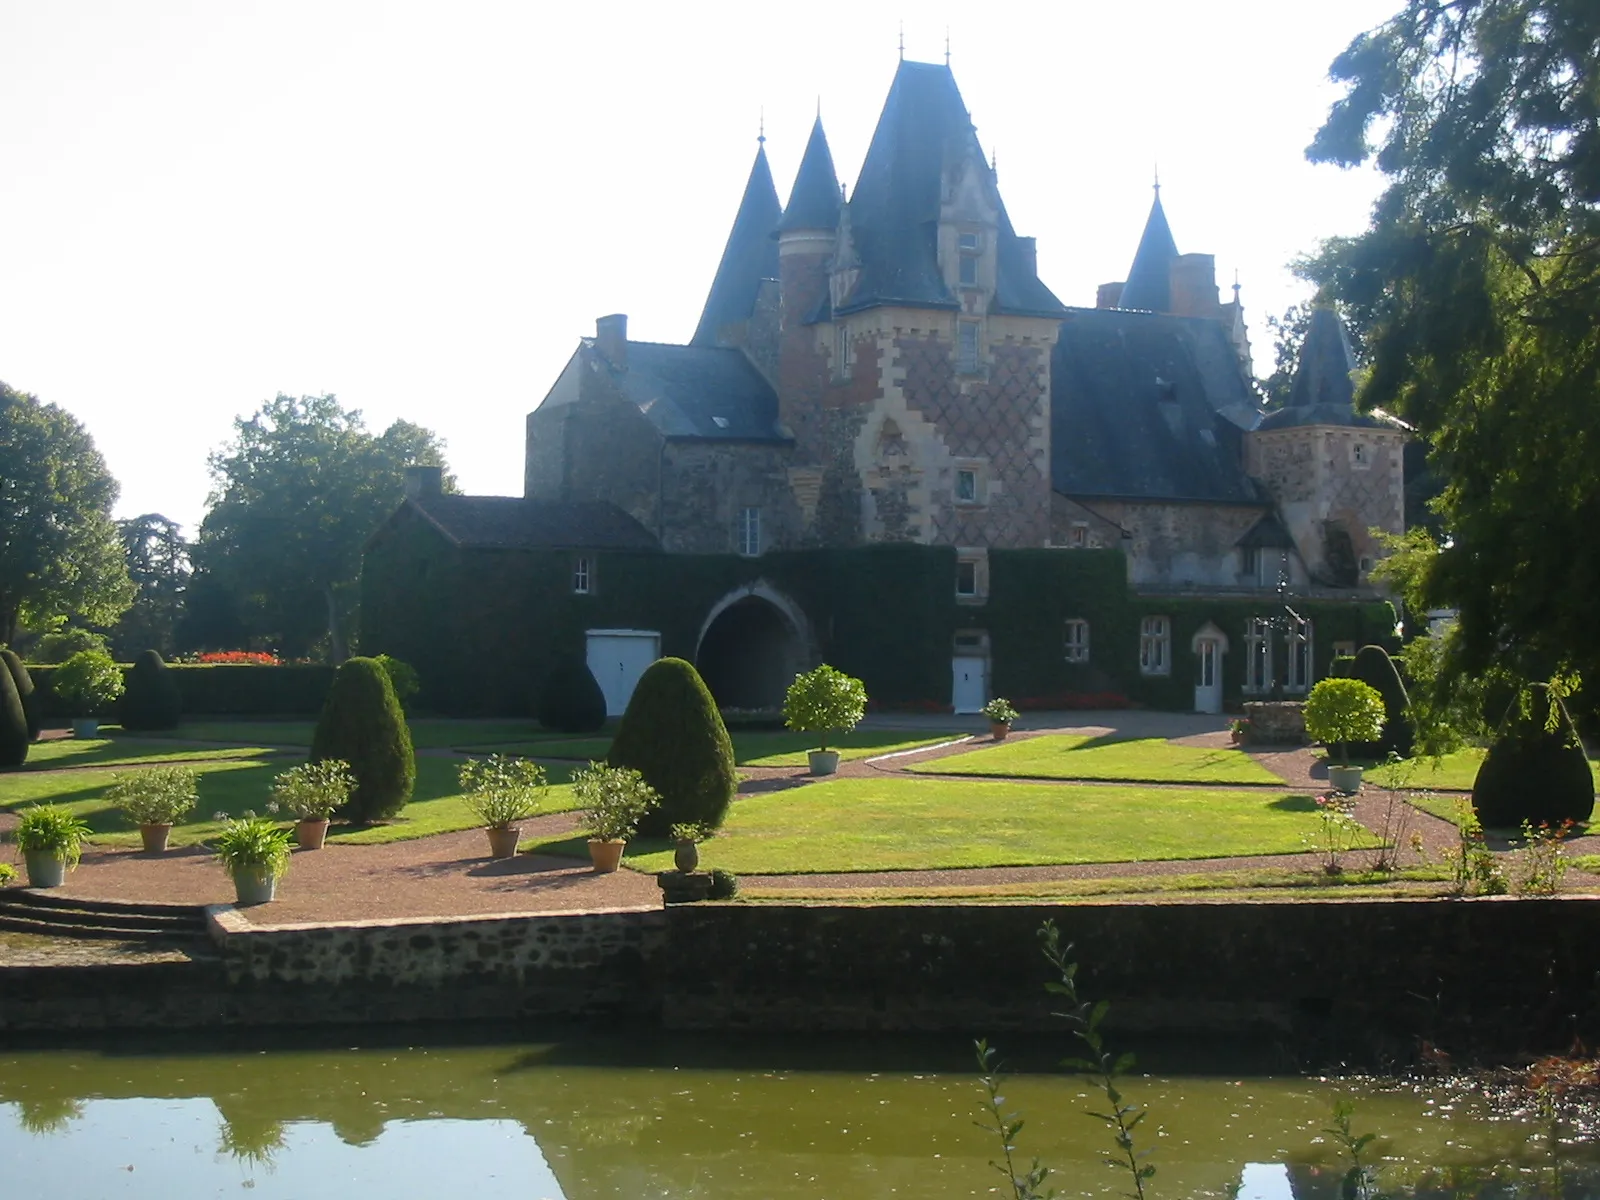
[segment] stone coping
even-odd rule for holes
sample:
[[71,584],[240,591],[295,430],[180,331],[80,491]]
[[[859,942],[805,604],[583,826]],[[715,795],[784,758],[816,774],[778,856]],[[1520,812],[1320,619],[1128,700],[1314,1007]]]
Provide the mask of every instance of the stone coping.
[[205,907],[207,927],[214,940],[220,942],[231,936],[273,932],[299,932],[323,929],[336,930],[376,929],[494,923],[500,922],[660,913],[664,910],[659,906],[632,906],[601,908],[383,918],[346,921],[305,922],[270,924],[255,922],[241,915],[234,904],[218,904]]

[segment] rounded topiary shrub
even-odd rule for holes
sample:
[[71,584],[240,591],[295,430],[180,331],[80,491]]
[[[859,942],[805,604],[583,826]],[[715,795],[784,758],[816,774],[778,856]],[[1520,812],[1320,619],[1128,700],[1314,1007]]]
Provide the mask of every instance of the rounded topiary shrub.
[[40,732],[39,698],[35,695],[35,685],[29,672],[19,656],[8,648],[0,650],[0,657],[12,678],[20,699],[26,720],[29,740],[37,740]]
[[357,783],[341,815],[361,825],[397,814],[411,796],[415,777],[415,758],[409,730],[387,673],[375,659],[358,657],[345,661],[337,670],[313,735],[310,758],[313,763],[336,759],[346,761]]
[[1369,645],[1359,649],[1348,675],[1366,683],[1378,691],[1383,700],[1385,711],[1385,722],[1382,736],[1374,742],[1354,744],[1349,748],[1352,755],[1359,758],[1383,759],[1390,751],[1403,758],[1410,757],[1413,751],[1414,733],[1408,714],[1409,698],[1395,661],[1382,646]]
[[1519,829],[1523,823],[1557,825],[1565,821],[1585,822],[1593,813],[1595,792],[1593,776],[1585,753],[1563,706],[1554,732],[1545,728],[1549,702],[1542,689],[1538,689],[1526,715],[1516,708],[1490,746],[1473,784],[1472,803],[1480,824],[1489,829]]
[[606,717],[606,704],[604,694],[584,659],[572,656],[563,659],[545,676],[536,699],[536,718],[545,728],[564,733],[575,734],[595,732],[603,728]]
[[31,740],[21,698],[14,677],[8,669],[0,666],[0,768],[14,768],[22,766],[26,759]]
[[638,681],[608,755],[609,764],[637,769],[661,797],[661,803],[646,815],[637,832],[643,837],[665,837],[674,824],[699,824],[712,829],[721,825],[738,786],[732,746],[720,714],[702,678],[691,664],[679,658],[661,658],[651,665]]
[[176,680],[159,653],[151,648],[137,657],[129,674],[126,689],[121,697],[119,713],[122,725],[130,731],[155,731],[176,729],[181,713],[180,697]]

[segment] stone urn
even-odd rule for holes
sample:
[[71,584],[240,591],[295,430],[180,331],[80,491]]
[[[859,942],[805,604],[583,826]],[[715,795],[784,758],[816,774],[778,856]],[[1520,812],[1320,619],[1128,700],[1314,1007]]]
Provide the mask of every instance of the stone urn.
[[328,818],[304,819],[298,821],[296,828],[296,841],[301,850],[317,850],[324,847],[330,822]]
[[162,854],[167,848],[172,827],[171,823],[140,824],[139,829],[144,853]]
[[490,850],[490,857],[494,859],[508,859],[515,856],[521,833],[520,826],[499,825],[486,827]]
[[817,776],[830,775],[837,771],[840,759],[840,752],[827,750],[813,750],[808,752],[808,761],[810,773]]
[[695,841],[689,840],[683,840],[676,843],[674,853],[674,863],[678,872],[685,874],[693,872],[697,869],[699,861],[698,847]]

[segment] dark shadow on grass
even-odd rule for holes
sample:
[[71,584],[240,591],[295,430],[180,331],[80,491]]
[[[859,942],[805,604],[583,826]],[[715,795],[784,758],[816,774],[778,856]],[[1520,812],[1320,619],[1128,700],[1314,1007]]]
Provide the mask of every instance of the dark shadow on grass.
[[1268,807],[1278,811],[1289,812],[1317,812],[1315,797],[1303,794],[1293,794],[1281,797],[1269,803]]
[[813,782],[813,778],[809,776],[784,776],[761,779],[748,779],[741,781],[737,789],[737,794],[743,796],[764,794],[797,788]]

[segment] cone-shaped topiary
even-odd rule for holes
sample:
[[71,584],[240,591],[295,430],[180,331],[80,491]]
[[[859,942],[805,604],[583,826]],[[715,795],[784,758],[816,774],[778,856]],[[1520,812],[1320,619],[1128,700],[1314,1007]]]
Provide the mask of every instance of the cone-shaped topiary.
[[1410,757],[1413,749],[1414,731],[1408,716],[1409,698],[1395,662],[1383,647],[1375,645],[1361,647],[1354,659],[1349,675],[1366,683],[1379,692],[1385,706],[1385,723],[1382,736],[1375,742],[1351,744],[1350,753],[1357,758],[1383,759],[1390,751],[1403,758]]
[[1523,822],[1556,826],[1565,821],[1586,822],[1594,810],[1595,784],[1587,758],[1564,706],[1559,706],[1557,729],[1552,732],[1545,727],[1550,704],[1543,688],[1537,688],[1526,716],[1516,705],[1489,749],[1473,784],[1472,803],[1481,825],[1489,829],[1519,829]]
[[737,788],[732,746],[720,714],[702,678],[691,664],[679,658],[662,658],[653,663],[639,679],[608,754],[610,765],[636,768],[661,797],[661,803],[646,815],[637,832],[644,837],[665,837],[674,824],[698,824],[712,829],[721,825]]
[[359,825],[395,815],[411,797],[415,775],[415,759],[410,733],[387,672],[374,658],[349,658],[337,669],[313,736],[310,757],[312,763],[335,759],[348,763],[357,783],[342,814]]
[[0,770],[21,767],[26,760],[31,740],[21,698],[10,669],[0,666]]
[[27,724],[29,740],[37,740],[40,732],[39,699],[35,693],[35,686],[30,674],[19,656],[9,649],[0,649],[0,658],[11,675],[20,698]]
[[181,703],[176,680],[159,653],[151,648],[137,657],[129,674],[127,687],[120,700],[119,712],[122,725],[130,731],[152,731],[176,729],[181,713]]
[[572,734],[587,733],[601,730],[606,720],[606,706],[604,694],[584,659],[571,656],[560,660],[544,679],[536,703],[536,717],[542,726],[555,731]]

